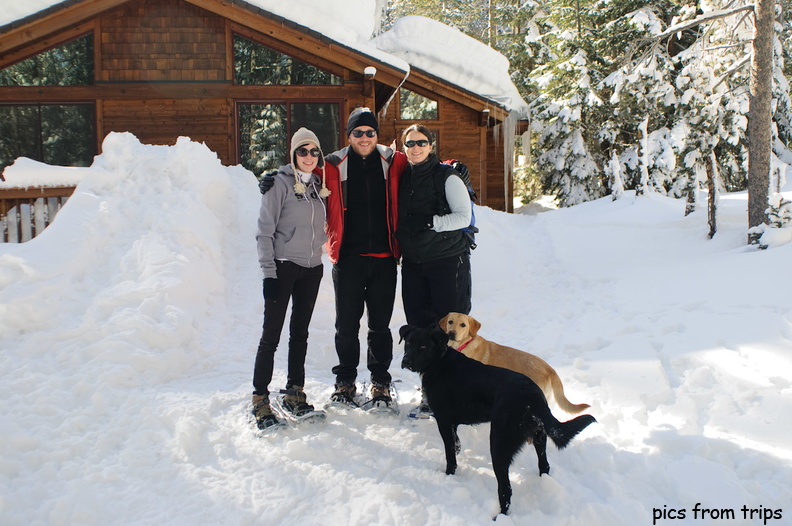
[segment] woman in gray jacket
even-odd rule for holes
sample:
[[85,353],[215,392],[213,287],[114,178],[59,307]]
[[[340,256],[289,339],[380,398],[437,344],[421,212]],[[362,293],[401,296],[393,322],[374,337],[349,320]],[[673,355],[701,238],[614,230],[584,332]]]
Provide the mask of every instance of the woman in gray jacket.
[[259,260],[264,275],[263,292],[265,302],[263,328],[256,356],[253,381],[253,413],[260,430],[282,423],[269,404],[269,384],[272,380],[274,359],[290,298],[292,303],[289,333],[287,379],[283,407],[298,417],[314,411],[303,392],[308,330],[323,273],[322,247],[325,242],[326,198],[330,194],[325,185],[324,171],[329,168],[325,163],[318,139],[314,133],[301,127],[291,138],[290,164],[280,168],[272,189],[262,196],[257,236]]

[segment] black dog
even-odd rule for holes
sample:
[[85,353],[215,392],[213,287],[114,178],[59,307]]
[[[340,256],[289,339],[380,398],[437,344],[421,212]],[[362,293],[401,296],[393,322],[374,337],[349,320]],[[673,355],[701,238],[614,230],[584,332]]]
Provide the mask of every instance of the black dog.
[[547,435],[562,450],[580,431],[596,420],[590,415],[582,415],[562,424],[551,413],[544,395],[540,388],[527,376],[509,370],[480,363],[447,346],[448,336],[440,329],[426,329],[405,325],[400,330],[400,336],[406,342],[402,367],[421,374],[423,391],[434,414],[446,453],[446,474],[454,474],[457,468],[456,455],[460,449],[457,429],[460,424],[475,424],[491,422],[490,445],[493,468],[498,484],[498,491],[501,513],[507,514],[512,493],[509,477],[509,468],[515,456],[527,442],[532,441],[537,454],[540,474],[549,473],[550,468],[546,454]]

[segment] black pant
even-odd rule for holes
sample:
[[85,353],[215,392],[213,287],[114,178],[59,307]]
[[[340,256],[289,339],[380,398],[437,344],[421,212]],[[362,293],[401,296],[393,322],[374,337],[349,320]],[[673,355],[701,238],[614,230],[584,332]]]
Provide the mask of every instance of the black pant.
[[421,263],[416,263],[404,260],[402,264],[402,298],[407,324],[422,327],[436,327],[438,322],[450,312],[469,314],[471,309],[472,279],[469,253],[464,253],[459,255]]
[[342,257],[333,267],[332,273],[335,291],[336,313],[336,329],[335,342],[339,363],[331,370],[336,376],[336,382],[340,384],[353,384],[357,376],[357,369],[360,359],[360,344],[359,340],[360,322],[365,308],[368,314],[367,359],[367,366],[371,374],[371,382],[390,384],[391,376],[388,370],[393,356],[393,340],[389,326],[395,302],[397,276],[396,261],[393,257],[384,258],[354,255]]
[[323,264],[312,268],[306,268],[288,261],[276,261],[277,269],[277,297],[265,301],[263,329],[256,356],[253,381],[254,394],[269,396],[268,387],[273,375],[274,357],[283,327],[290,298],[293,302],[289,329],[287,387],[305,385],[305,359],[307,351],[308,330],[323,273]]

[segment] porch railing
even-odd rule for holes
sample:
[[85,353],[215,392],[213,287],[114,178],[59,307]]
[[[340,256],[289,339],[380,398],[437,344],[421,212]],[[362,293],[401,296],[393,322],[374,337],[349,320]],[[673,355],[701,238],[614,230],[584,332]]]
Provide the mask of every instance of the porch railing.
[[0,242],[7,243],[19,243],[27,241],[39,234],[52,222],[60,209],[72,194],[75,186],[60,186],[58,187],[0,188]]

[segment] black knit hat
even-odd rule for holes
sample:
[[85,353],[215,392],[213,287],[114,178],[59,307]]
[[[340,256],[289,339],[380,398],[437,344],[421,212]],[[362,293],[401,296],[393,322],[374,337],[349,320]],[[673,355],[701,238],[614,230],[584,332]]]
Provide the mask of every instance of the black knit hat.
[[347,134],[351,133],[356,128],[362,126],[369,126],[375,130],[378,130],[378,122],[374,113],[368,107],[358,107],[352,111],[349,117],[347,125]]

